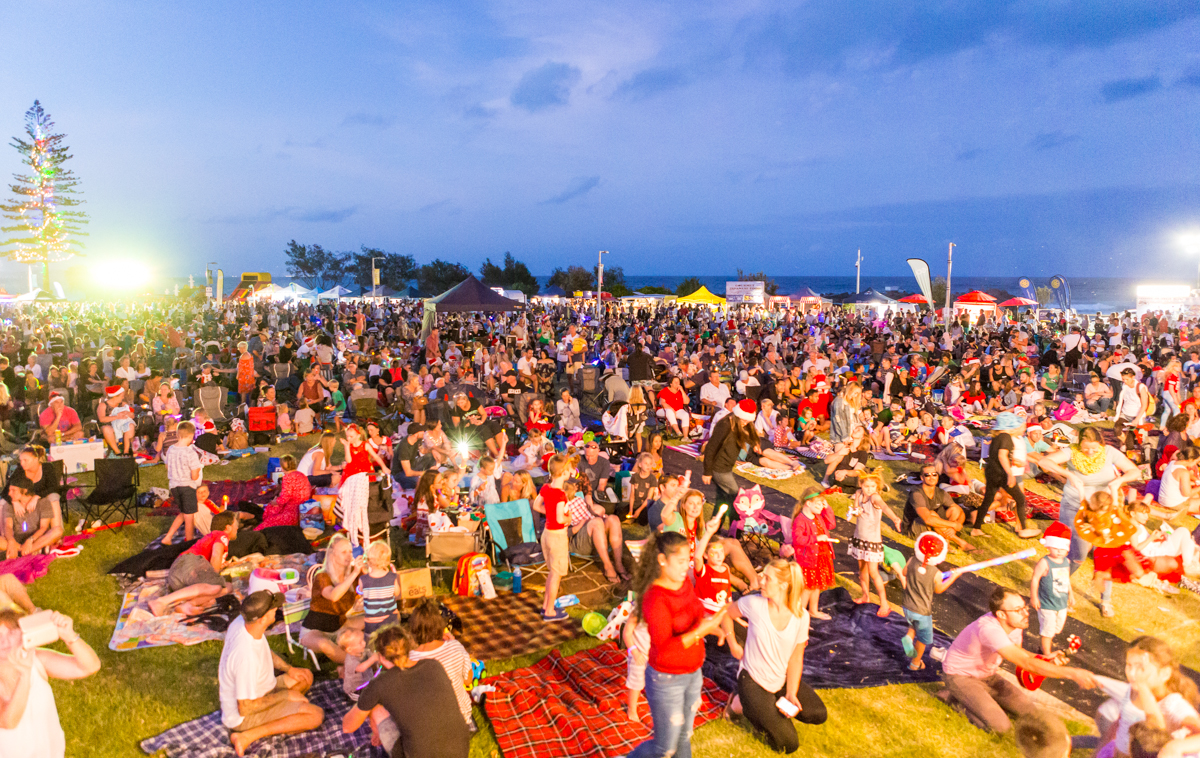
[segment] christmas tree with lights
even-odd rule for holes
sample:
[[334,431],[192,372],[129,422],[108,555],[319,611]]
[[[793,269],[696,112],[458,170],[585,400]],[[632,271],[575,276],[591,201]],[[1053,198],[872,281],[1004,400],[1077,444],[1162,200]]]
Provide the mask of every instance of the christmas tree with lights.
[[80,230],[88,220],[87,213],[73,209],[84,201],[78,197],[78,179],[70,169],[64,169],[63,164],[72,158],[63,142],[65,135],[53,133],[55,124],[36,100],[24,116],[28,140],[17,137],[11,144],[19,153],[28,174],[14,174],[15,183],[9,185],[13,199],[0,207],[5,218],[15,223],[11,226],[0,227],[0,231],[12,236],[0,241],[0,255],[22,263],[42,265],[41,289],[50,291],[49,262],[68,260],[83,246],[77,237],[88,236]]

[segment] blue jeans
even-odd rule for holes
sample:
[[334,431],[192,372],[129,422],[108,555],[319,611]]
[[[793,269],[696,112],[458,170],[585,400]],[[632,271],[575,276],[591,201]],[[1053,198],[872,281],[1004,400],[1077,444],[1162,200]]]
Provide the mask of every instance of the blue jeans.
[[687,674],[665,674],[647,666],[645,681],[645,692],[653,720],[653,734],[651,739],[638,745],[626,758],[692,758],[690,739],[693,731],[694,719],[700,704],[703,677],[700,670]]

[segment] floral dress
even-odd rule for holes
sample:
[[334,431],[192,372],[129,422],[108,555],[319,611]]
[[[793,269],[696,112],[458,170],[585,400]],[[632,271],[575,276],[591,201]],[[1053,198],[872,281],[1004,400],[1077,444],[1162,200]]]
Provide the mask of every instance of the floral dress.
[[279,495],[271,502],[264,507],[262,523],[255,530],[259,530],[275,526],[299,526],[299,506],[310,499],[312,490],[307,477],[303,473],[294,470],[288,472],[283,476]]

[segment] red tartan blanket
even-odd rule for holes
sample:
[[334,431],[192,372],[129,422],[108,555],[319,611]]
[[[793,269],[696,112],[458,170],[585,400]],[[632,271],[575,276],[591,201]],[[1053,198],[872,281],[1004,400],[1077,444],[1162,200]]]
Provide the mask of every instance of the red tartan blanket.
[[[506,758],[613,758],[627,754],[634,746],[650,737],[650,715],[644,699],[641,706],[643,724],[626,721],[626,655],[613,642],[564,657],[554,649],[547,657],[528,667],[490,677],[485,681],[497,690],[487,696],[486,706],[502,755]],[[729,695],[705,677],[701,705],[694,722],[697,727],[719,716]]]
[[1054,520],[1058,519],[1060,506],[1060,502],[1051,499],[1039,494],[1028,491],[1025,494],[1028,512],[1031,517],[1036,518],[1044,518]]

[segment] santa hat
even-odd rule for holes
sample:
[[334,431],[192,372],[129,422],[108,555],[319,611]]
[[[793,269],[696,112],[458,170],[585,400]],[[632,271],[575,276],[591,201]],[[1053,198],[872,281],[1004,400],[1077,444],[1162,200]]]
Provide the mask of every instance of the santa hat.
[[105,394],[107,398],[115,398],[124,393],[124,388],[119,385],[105,387]]
[[757,406],[753,400],[747,398],[738,402],[733,410],[733,414],[738,418],[744,421],[753,422],[757,414]]
[[65,396],[61,390],[51,390],[49,394],[49,400],[52,401],[56,399],[60,399],[65,400]]
[[1045,531],[1040,542],[1048,548],[1069,549],[1071,541],[1071,530],[1060,522],[1052,522]]
[[945,560],[948,550],[948,544],[945,538],[933,531],[926,531],[919,536],[914,546],[916,557],[923,563],[936,566]]

